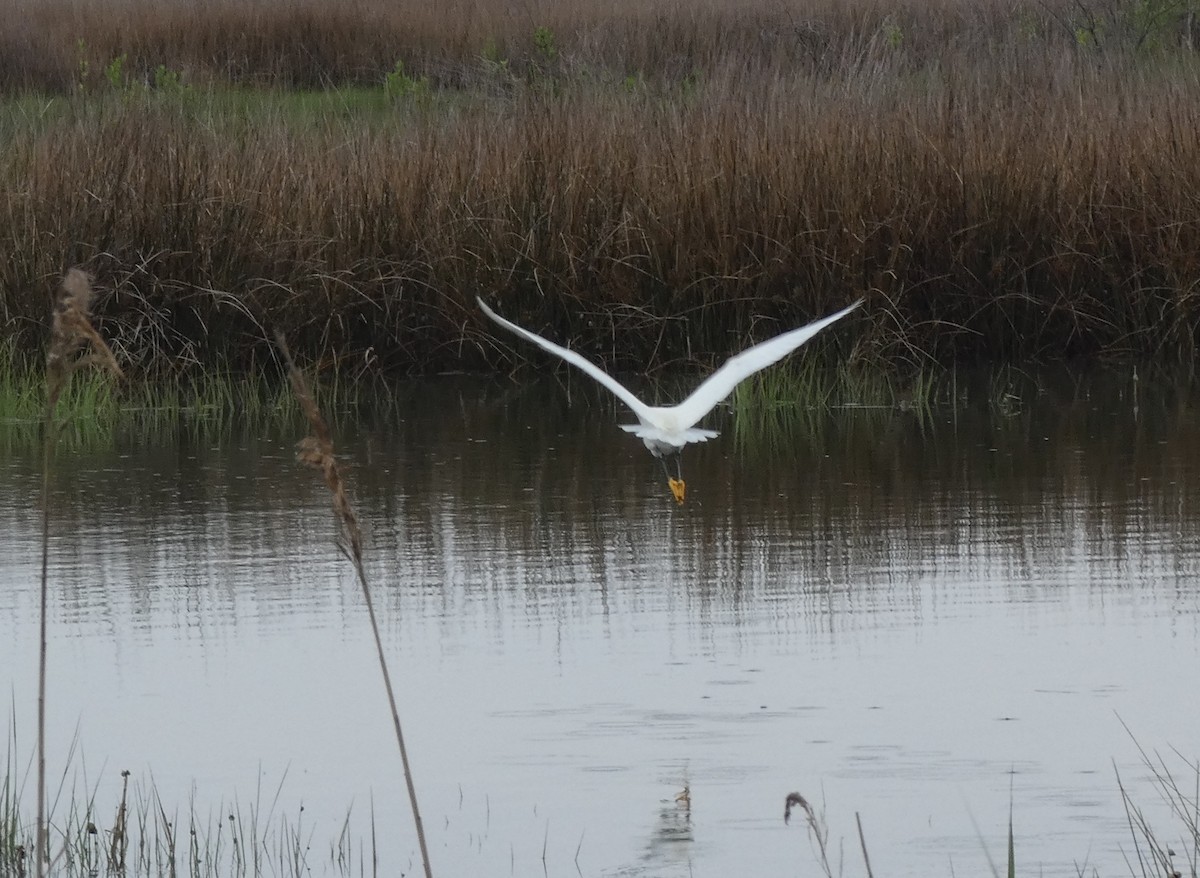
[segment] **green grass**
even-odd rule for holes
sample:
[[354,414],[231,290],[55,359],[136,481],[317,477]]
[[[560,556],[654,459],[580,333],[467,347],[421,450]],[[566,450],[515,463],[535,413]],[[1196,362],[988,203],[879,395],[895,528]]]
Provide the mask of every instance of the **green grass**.
[[[61,426],[60,444],[72,450],[109,446],[121,436],[143,443],[162,433],[185,429],[199,435],[217,437],[244,430],[281,432],[302,427],[304,417],[284,378],[256,371],[240,375],[200,372],[180,376],[156,375],[121,383],[104,374],[88,370],[75,375],[58,402],[57,416]],[[0,446],[10,450],[35,448],[41,439],[46,387],[42,372],[24,365],[21,356],[13,356],[10,343],[7,351],[0,349]],[[390,389],[383,383],[331,376],[315,385],[314,394],[337,424],[362,409],[386,410],[390,403]]]
[[[325,823],[311,822],[312,808],[286,812],[282,792],[286,776],[273,791],[260,788],[253,801],[219,801],[203,810],[195,804],[164,802],[152,780],[130,778],[129,772],[92,779],[78,766],[59,777],[52,801],[51,874],[60,878],[132,878],[254,876],[300,878],[314,874],[349,875],[370,874],[377,853],[371,849],[375,835],[373,826],[360,837],[350,811]],[[5,773],[0,779],[0,878],[20,878],[34,874],[32,824],[20,808],[21,781],[10,742]]]
[[937,406],[958,404],[953,397],[954,374],[950,371],[931,367],[913,374],[881,370],[850,362],[829,368],[818,358],[801,357],[793,364],[786,364],[760,373],[738,386],[731,398],[733,416],[732,433],[740,453],[779,451],[798,441],[810,441],[830,428],[829,409],[843,409],[839,421],[846,425],[868,421],[880,430],[899,413],[923,423],[928,422]]

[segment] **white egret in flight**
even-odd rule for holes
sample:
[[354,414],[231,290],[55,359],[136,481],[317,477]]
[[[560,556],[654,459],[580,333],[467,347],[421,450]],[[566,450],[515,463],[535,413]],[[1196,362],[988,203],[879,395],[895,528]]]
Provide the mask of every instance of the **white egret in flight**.
[[[682,476],[680,455],[685,445],[694,442],[704,442],[719,435],[716,431],[699,428],[695,425],[730,394],[737,385],[751,375],[777,362],[831,324],[840,319],[862,304],[863,299],[838,312],[758,344],[729,359],[680,404],[673,406],[651,406],[644,403],[615,379],[577,353],[554,343],[501,317],[477,297],[477,302],[485,314],[493,321],[580,369],[613,393],[633,411],[640,423],[620,427],[642,439],[646,447],[662,464],[676,502],[683,505],[686,489]],[[666,458],[675,456],[678,478],[672,477],[667,467]]]

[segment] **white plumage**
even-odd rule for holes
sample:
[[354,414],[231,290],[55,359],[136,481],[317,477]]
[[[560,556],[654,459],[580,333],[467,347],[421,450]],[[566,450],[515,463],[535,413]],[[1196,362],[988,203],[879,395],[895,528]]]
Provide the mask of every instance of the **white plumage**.
[[[825,328],[843,317],[862,304],[861,300],[838,312],[753,346],[729,359],[680,404],[673,406],[649,406],[601,369],[575,352],[554,343],[501,317],[477,297],[478,304],[486,315],[498,324],[578,368],[606,387],[629,407],[639,420],[636,425],[621,425],[623,429],[639,437],[654,456],[660,459],[678,453],[689,443],[706,441],[717,436],[718,432],[694,426],[708,413],[731,394],[736,385],[753,374],[779,361]],[[682,478],[678,479],[679,488],[667,473],[677,500],[682,503],[683,485]]]

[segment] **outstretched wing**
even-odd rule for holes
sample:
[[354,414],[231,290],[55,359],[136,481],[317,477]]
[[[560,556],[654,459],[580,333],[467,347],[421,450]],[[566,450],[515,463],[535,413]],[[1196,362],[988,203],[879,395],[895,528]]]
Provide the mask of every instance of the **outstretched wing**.
[[738,384],[751,375],[777,362],[813,337],[824,328],[840,319],[863,303],[861,299],[845,309],[797,329],[782,334],[752,347],[729,359],[688,397],[674,409],[681,427],[691,427],[729,395]]
[[537,345],[583,371],[608,389],[632,409],[639,419],[645,422],[652,418],[649,407],[626,388],[599,368],[575,352],[553,343],[501,317],[487,306],[481,298],[477,296],[477,301],[480,307],[487,316],[499,325]]

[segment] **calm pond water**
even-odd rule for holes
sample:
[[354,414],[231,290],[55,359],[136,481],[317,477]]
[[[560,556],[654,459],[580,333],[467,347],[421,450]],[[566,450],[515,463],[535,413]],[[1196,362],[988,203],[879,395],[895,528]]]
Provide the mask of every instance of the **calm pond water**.
[[[833,856],[863,875],[854,814],[860,814],[876,876],[990,875],[989,854],[1002,872],[1011,803],[1020,874],[1125,874],[1132,845],[1113,766],[1168,841],[1179,828],[1153,793],[1135,743],[1164,753],[1189,789],[1186,761],[1200,756],[1200,415],[1187,390],[1121,375],[1002,382],[928,413],[858,407],[806,414],[784,433],[739,437],[728,414],[714,418],[722,438],[687,451],[688,505],[675,508],[654,460],[613,424],[629,419],[592,387],[548,381],[528,389],[470,377],[403,383],[388,410],[338,424],[339,448],[367,534],[368,560],[437,875],[735,876],[816,875],[820,871],[803,821],[783,824],[784,797],[796,790],[826,811]],[[51,772],[94,792],[101,815],[114,811],[124,768],[145,788],[152,781],[168,810],[219,820],[232,808],[301,818],[313,874],[324,872],[348,814],[355,845],[370,845],[372,812],[383,875],[413,874],[416,845],[364,604],[350,570],[334,548],[328,498],[315,475],[292,462],[297,430],[231,430],[219,436],[189,425],[152,439],[128,433],[63,442],[54,479],[49,707]],[[0,425],[0,682],[12,693],[1,713],[23,760],[32,752],[36,690],[39,459],[27,425]],[[691,813],[674,800],[687,784]]]

